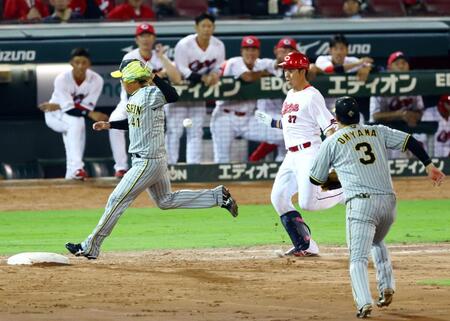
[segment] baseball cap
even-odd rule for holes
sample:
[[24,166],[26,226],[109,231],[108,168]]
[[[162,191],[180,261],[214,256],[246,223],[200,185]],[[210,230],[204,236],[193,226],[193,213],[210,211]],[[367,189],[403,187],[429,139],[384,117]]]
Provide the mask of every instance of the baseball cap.
[[388,67],[394,62],[399,59],[405,59],[407,62],[408,60],[404,54],[404,53],[400,51],[397,51],[392,53],[391,54],[388,59],[387,64]]
[[280,39],[276,46],[276,48],[291,48],[297,50],[297,43],[294,39],[287,37],[283,37],[285,38]]
[[151,24],[147,23],[140,23],[136,28],[136,30],[135,35],[138,36],[144,33],[148,33],[156,35],[155,32],[154,28]]
[[244,48],[260,48],[260,41],[257,37],[253,36],[244,36],[241,42],[241,47]]
[[113,78],[121,78],[125,82],[132,82],[136,80],[150,77],[152,71],[139,60],[126,60],[121,63],[121,65],[118,70],[110,73]]

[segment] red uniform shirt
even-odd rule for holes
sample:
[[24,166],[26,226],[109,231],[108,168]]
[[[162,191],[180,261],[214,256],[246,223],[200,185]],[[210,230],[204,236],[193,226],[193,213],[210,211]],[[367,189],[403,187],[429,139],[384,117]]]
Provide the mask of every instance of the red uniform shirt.
[[151,8],[143,4],[140,9],[140,14],[138,15],[133,7],[127,3],[120,5],[115,7],[108,15],[108,19],[126,20],[145,19],[150,19],[155,18],[155,14]]
[[6,0],[4,7],[4,11],[3,15],[4,19],[20,19],[27,20],[27,15],[31,7],[34,6],[38,10],[42,17],[45,17],[49,15],[48,7],[40,0],[32,0],[34,1],[26,0]]

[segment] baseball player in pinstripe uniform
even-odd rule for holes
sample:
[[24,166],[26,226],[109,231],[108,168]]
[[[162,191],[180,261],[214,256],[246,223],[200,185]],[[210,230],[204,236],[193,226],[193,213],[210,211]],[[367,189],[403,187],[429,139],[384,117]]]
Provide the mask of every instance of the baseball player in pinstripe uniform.
[[370,293],[368,275],[368,257],[371,250],[377,274],[377,281],[379,296],[377,303],[378,308],[388,306],[392,301],[395,288],[395,284],[389,252],[385,245],[384,240],[396,216],[396,201],[389,170],[387,155],[387,149],[410,150],[424,165],[429,178],[438,186],[446,176],[433,165],[428,155],[417,140],[408,134],[382,125],[372,126],[359,125],[359,108],[356,100],[350,97],[341,97],[336,102],[336,117],[339,126],[339,130],[323,142],[311,170],[310,179],[313,184],[322,185],[327,179],[330,167],[334,167],[338,175],[343,188],[346,201],[346,226],[347,242],[350,254],[350,274],[354,300],[357,306],[357,317],[364,318],[370,315],[372,310],[372,298]]
[[[150,24],[146,23],[141,23],[136,27],[135,40],[138,47],[125,55],[121,61],[133,59],[139,60],[146,64],[160,77],[168,77],[171,82],[175,84],[181,82],[181,75],[169,59],[164,52],[164,48],[161,43],[155,45],[156,35],[154,27]],[[128,155],[126,149],[125,131],[121,130],[113,129],[109,131],[110,144],[115,164],[115,177],[122,178],[125,173],[128,169]],[[110,116],[110,121],[115,121],[127,119],[126,104],[127,106],[128,96],[122,85],[121,89],[120,102]]]
[[207,208],[219,205],[227,209],[234,217],[238,215],[238,207],[226,187],[220,186],[213,189],[197,190],[184,190],[172,192],[168,173],[164,134],[164,115],[163,106],[167,103],[176,101],[178,97],[175,89],[149,70],[143,63],[137,60],[131,60],[127,65],[121,64],[122,70],[116,71],[111,74],[114,78],[121,78],[126,91],[130,96],[126,108],[128,116],[127,120],[111,122],[96,122],[93,126],[94,130],[103,130],[113,128],[128,129],[130,141],[129,152],[132,156],[132,166],[113,191],[109,198],[103,215],[94,231],[80,244],[67,243],[66,248],[73,254],[77,256],[81,255],[91,259],[97,258],[103,241],[110,233],[122,214],[139,194],[146,190],[160,209],[187,208]]

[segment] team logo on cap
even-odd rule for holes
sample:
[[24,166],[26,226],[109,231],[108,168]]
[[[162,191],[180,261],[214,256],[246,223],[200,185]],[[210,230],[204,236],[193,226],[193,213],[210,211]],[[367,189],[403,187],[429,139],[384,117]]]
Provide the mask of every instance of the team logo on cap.
[[288,55],[286,56],[285,56],[284,60],[287,61],[288,61],[292,58]]
[[150,27],[146,24],[142,24],[144,25],[141,25],[141,29],[146,30]]
[[249,37],[246,41],[248,45],[249,44],[250,45],[254,43],[254,40],[250,38]]
[[354,113],[351,109],[348,113],[348,116],[353,117],[354,115]]
[[288,39],[284,39],[283,42],[284,45],[291,45],[291,41]]

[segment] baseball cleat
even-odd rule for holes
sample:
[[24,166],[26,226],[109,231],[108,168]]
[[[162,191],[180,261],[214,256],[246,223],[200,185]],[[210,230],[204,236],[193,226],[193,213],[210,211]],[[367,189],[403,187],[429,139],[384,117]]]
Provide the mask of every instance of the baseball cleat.
[[65,246],[68,251],[74,255],[78,257],[79,256],[83,256],[87,258],[88,259],[96,259],[96,257],[84,254],[84,252],[81,246],[81,244],[67,243],[66,242]]
[[377,306],[381,308],[381,307],[385,307],[389,306],[392,302],[393,298],[394,290],[390,288],[385,288],[387,289],[384,289],[382,293],[381,293],[377,302]]
[[314,256],[318,256],[319,254],[319,249],[317,243],[312,239],[310,239],[310,244],[308,249],[304,250],[298,250],[294,247],[290,248],[289,250],[284,253],[284,256],[295,256],[299,257]]
[[372,311],[372,305],[370,304],[365,304],[362,308],[357,311],[356,317],[359,318],[366,318],[370,316]]
[[233,217],[237,217],[238,215],[238,206],[236,202],[232,197],[228,189],[224,186],[222,186],[223,199],[223,203],[221,206],[222,208],[226,208],[231,214]]
[[84,180],[88,177],[87,172],[83,169],[78,169],[75,173],[74,177],[72,177],[76,180]]

